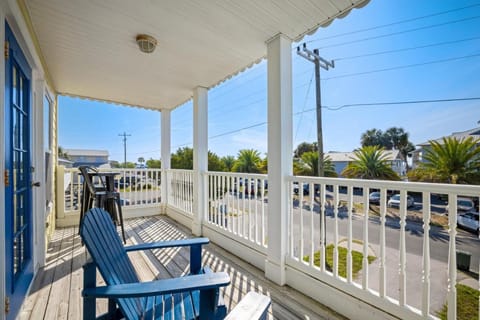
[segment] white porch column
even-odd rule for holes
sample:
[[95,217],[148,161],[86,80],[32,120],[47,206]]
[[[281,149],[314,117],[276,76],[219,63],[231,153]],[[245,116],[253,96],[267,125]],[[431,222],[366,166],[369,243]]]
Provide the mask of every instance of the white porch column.
[[161,200],[163,209],[163,213],[166,213],[166,208],[168,204],[168,191],[167,174],[167,170],[171,168],[171,111],[166,109],[161,110],[161,164],[162,168],[161,175]]
[[195,87],[193,94],[193,166],[194,174],[193,195],[194,199],[193,208],[193,214],[192,233],[197,236],[202,235],[202,223],[205,212],[207,191],[206,180],[202,178],[202,173],[208,171],[208,89],[203,87]]
[[291,176],[293,162],[292,153],[292,73],[291,40],[284,35],[279,34],[267,42],[268,103],[268,198],[269,209],[268,214],[268,248],[265,269],[265,276],[279,285],[284,285],[286,281],[285,276],[285,260],[287,252],[288,234],[287,230],[288,200],[288,184],[285,177]]

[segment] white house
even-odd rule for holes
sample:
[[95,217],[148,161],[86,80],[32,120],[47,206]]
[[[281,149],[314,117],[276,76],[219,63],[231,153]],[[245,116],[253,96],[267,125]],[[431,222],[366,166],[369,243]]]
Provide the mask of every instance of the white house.
[[78,149],[65,149],[65,153],[69,156],[70,161],[72,161],[75,168],[81,165],[86,165],[95,167],[99,167],[104,165],[109,164],[109,154],[107,150]]
[[[450,135],[439,138],[433,140],[443,145],[443,138],[453,138],[459,140],[466,139],[464,138],[472,137],[472,138],[480,141],[480,127],[479,127],[468,130],[459,132],[454,132]],[[423,157],[425,153],[430,147],[431,143],[429,141],[421,143],[416,145],[418,146],[416,150],[412,152],[412,168],[415,168],[420,163],[425,161]]]
[[[355,152],[329,152],[325,154],[325,157],[329,157],[333,164],[334,164],[336,173],[341,177],[341,173],[347,165],[356,159]],[[385,159],[390,162],[392,169],[400,176],[404,176],[406,173],[406,162],[402,159],[400,154],[398,150],[386,150],[382,152],[385,156]]]

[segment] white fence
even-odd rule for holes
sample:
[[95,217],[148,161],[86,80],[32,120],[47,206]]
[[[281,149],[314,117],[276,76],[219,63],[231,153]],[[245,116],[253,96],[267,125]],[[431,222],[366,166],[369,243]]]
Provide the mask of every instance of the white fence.
[[168,205],[189,216],[193,216],[193,186],[194,182],[193,177],[193,170],[177,170],[169,169],[167,171],[168,201]]
[[[456,253],[459,242],[456,226],[457,196],[468,196],[478,201],[480,190],[479,186],[468,186],[321,178],[293,177],[289,180],[291,197],[289,215],[289,249],[287,262],[289,266],[378,308],[404,319],[419,319],[434,318],[445,302],[448,302],[448,319],[456,319],[456,290],[457,276]],[[379,202],[371,205],[369,195],[373,190],[380,195]],[[478,254],[480,250],[477,246],[472,266],[478,269]],[[462,242],[475,236],[462,230]],[[392,194],[400,194],[399,204],[392,200]],[[450,216],[446,216],[446,199],[449,204]],[[303,285],[296,282],[293,286],[301,291]],[[435,244],[435,256],[431,254],[431,247]],[[414,200],[413,205],[406,197]],[[312,285],[306,282],[304,286]]]
[[228,235],[249,246],[262,250],[267,247],[267,225],[266,221],[267,217],[267,196],[268,192],[267,175],[262,175],[216,172],[209,172],[204,175],[208,182],[208,208],[205,213],[204,222],[208,225],[224,232],[228,233]]

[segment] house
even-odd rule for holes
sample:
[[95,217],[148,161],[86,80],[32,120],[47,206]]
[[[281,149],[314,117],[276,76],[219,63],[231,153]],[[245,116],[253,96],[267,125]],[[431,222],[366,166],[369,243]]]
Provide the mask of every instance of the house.
[[[73,173],[79,171],[58,165],[57,96],[62,95],[111,102],[122,106],[147,108],[158,111],[162,126],[158,133],[161,149],[162,169],[139,170],[161,187],[139,192],[129,188],[124,213],[126,219],[162,215],[176,221],[196,236],[204,236],[266,279],[264,283],[290,287],[277,301],[285,300],[296,292],[306,294],[310,305],[322,304],[347,317],[358,319],[422,319],[434,317],[431,295],[441,293],[441,303],[448,300],[448,318],[454,320],[456,313],[456,261],[456,240],[455,215],[451,214],[448,245],[444,253],[450,257],[431,277],[429,242],[429,214],[425,214],[422,257],[407,264],[422,273],[418,281],[407,266],[405,211],[400,210],[399,251],[392,252],[385,244],[386,232],[385,219],[379,219],[378,267],[375,271],[374,289],[368,281],[368,268],[364,270],[361,284],[353,280],[351,263],[346,276],[338,274],[338,254],[334,254],[332,271],[325,267],[326,228],[316,220],[304,226],[306,214],[313,216],[314,205],[294,207],[290,190],[293,183],[328,185],[368,188],[400,190],[403,196],[409,191],[423,192],[427,200],[430,192],[447,193],[452,196],[480,194],[480,187],[439,185],[426,186],[422,184],[292,176],[293,111],[292,107],[292,45],[321,27],[327,27],[334,19],[346,17],[350,11],[368,4],[368,0],[279,1],[163,1],[1,0],[0,5],[0,37],[4,42],[4,56],[0,62],[0,162],[0,224],[4,229],[0,236],[0,319],[15,319],[25,302],[33,281],[46,264],[46,250],[56,226],[75,226],[79,220],[78,192],[64,187],[79,185]],[[268,140],[268,175],[228,174],[208,171],[208,91],[262,60],[267,60]],[[174,170],[170,168],[172,110],[193,99],[193,170]],[[332,210],[332,244],[336,249],[340,242],[338,201],[331,201]],[[54,311],[67,310],[73,296],[79,297],[81,288],[76,288],[70,296],[62,291],[45,297],[63,299]],[[261,181],[250,185],[249,198],[234,192],[234,185],[240,178]],[[368,218],[363,242],[364,265],[368,266]],[[320,263],[304,257],[315,250],[322,253]],[[353,239],[350,231],[346,237],[350,255]],[[324,198],[321,209],[315,217],[326,217]],[[69,267],[62,253],[58,265]],[[388,274],[396,274],[398,281],[387,281]],[[399,257],[392,268],[387,257]],[[78,298],[70,310],[80,310]],[[347,213],[352,214],[352,204],[347,202]],[[410,291],[411,282],[422,286]],[[87,121],[109,121],[109,119],[92,118]]]
[[[453,138],[459,140],[461,140],[466,138],[471,137],[476,140],[479,140],[480,145],[480,127],[479,127],[468,130],[459,132],[454,132],[450,135],[439,138],[432,140],[439,143],[443,143],[443,138]],[[417,168],[418,164],[425,161],[423,157],[426,151],[430,148],[431,142],[427,141],[419,144],[417,144],[417,149],[411,153],[412,155],[412,168]]]
[[[349,163],[351,163],[356,157],[354,152],[329,152],[325,154],[325,157],[329,157],[333,164],[334,164],[336,173],[341,177],[341,173]],[[385,159],[390,162],[392,169],[400,176],[404,176],[406,173],[406,162],[402,159],[400,154],[398,150],[386,150],[382,152],[385,156]]]
[[109,154],[107,150],[99,150],[77,149],[65,149],[66,154],[68,154],[69,158],[73,163],[73,167],[78,167],[82,165],[86,165],[94,167],[99,167],[103,165],[109,164]]

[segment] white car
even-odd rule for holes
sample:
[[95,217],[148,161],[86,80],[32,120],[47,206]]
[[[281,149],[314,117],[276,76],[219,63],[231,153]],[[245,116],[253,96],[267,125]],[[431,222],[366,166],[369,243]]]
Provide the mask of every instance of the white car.
[[[457,197],[457,212],[459,213],[468,212],[472,211],[475,207],[475,205],[472,199],[463,197]],[[448,216],[449,208],[449,207],[448,205],[445,209],[445,210]]]
[[477,212],[466,212],[468,213],[459,214],[457,217],[457,226],[460,227],[476,232],[480,231],[479,230],[479,213]]
[[[400,198],[401,198],[400,194],[395,194],[389,199],[387,203],[388,207],[400,207]],[[412,196],[408,195],[407,196],[406,202],[407,204],[407,208],[414,206],[414,199]]]

